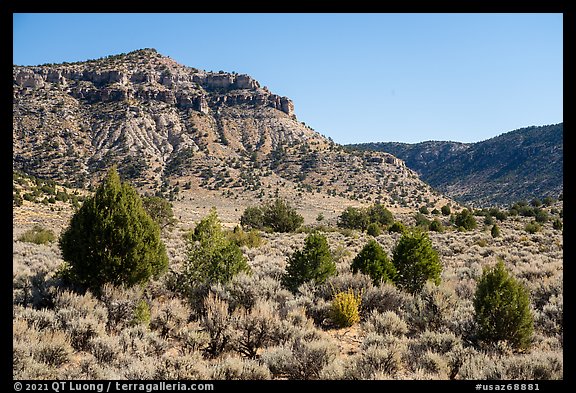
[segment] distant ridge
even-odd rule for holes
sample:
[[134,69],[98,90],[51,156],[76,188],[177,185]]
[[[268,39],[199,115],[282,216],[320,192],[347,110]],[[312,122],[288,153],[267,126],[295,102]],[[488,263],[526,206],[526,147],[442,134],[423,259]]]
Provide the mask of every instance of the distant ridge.
[[392,142],[370,143],[347,145],[348,148],[356,150],[388,152],[405,161],[407,166],[417,172],[421,178],[439,191],[462,203],[478,205],[508,204],[515,201],[548,196],[558,197],[563,190],[563,123],[558,124],[527,127],[504,133],[496,137],[476,143],[463,143],[447,141],[429,141],[412,144]]

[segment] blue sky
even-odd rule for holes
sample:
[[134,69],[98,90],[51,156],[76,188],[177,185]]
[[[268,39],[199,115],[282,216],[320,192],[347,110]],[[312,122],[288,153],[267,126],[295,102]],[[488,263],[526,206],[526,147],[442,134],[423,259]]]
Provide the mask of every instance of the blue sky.
[[379,141],[418,142],[427,140],[480,141],[524,126],[552,124],[563,122],[563,14],[544,13],[470,14],[345,14],[85,14],[13,14],[13,64],[25,65],[79,61],[151,47],[185,65],[212,71],[221,70],[249,74],[274,93],[292,98],[298,119],[339,143]]

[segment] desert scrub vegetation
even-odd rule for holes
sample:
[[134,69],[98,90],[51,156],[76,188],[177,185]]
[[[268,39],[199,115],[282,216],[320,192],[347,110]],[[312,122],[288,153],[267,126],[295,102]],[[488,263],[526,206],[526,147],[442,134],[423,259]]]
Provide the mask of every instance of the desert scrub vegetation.
[[55,241],[56,239],[54,232],[39,225],[34,225],[34,227],[28,230],[19,236],[18,240],[24,242],[28,242],[38,244],[46,244]]
[[353,290],[349,289],[348,291],[335,293],[331,303],[330,314],[331,321],[339,327],[348,327],[352,326],[360,321],[360,314],[359,312],[362,298],[361,293],[357,294]]
[[[384,231],[375,237],[355,228],[344,234],[325,223],[314,232],[256,232],[263,242],[253,247],[226,231],[240,224],[232,220],[214,225],[199,225],[212,214],[207,209],[197,222],[177,220],[171,230],[160,233],[169,257],[169,271],[132,287],[107,283],[94,290],[79,291],[66,285],[60,273],[64,261],[57,243],[35,244],[17,239],[34,224],[15,226],[13,241],[13,377],[20,379],[345,379],[563,379],[563,232],[554,228],[554,220],[563,220],[556,205],[546,208],[551,218],[533,235],[523,229],[535,217],[518,214],[497,222],[501,236],[492,237],[489,225],[458,233],[445,216],[440,217],[446,230],[423,232],[442,265],[437,280],[432,276],[416,292],[391,280],[374,280],[369,271],[353,270],[353,261],[372,240],[392,262],[395,249],[403,237],[413,236],[413,214],[395,213],[394,219],[404,227],[402,232]],[[517,346],[509,335],[488,339],[481,335],[473,299],[486,268],[490,269],[501,259],[509,278],[525,288],[534,327],[528,346]],[[221,280],[208,274],[187,282],[189,291],[180,291],[178,279],[190,264],[193,247],[200,247],[204,235],[216,233],[221,245],[238,247],[238,251],[221,253],[229,263],[240,255],[248,269],[241,269]],[[313,265],[312,260],[331,261],[326,279],[305,279],[287,287],[285,278],[295,254],[301,255],[302,269],[293,269],[297,276]],[[352,326],[334,324],[334,299],[339,294],[353,294],[357,298],[339,311],[352,310]],[[316,240],[306,249],[307,239],[313,235]]]
[[48,206],[56,206],[69,205],[78,208],[85,199],[84,195],[80,195],[77,191],[72,192],[67,186],[57,184],[54,180],[48,179],[44,179],[37,177],[18,171],[13,171],[13,206],[20,207],[24,205],[24,201],[35,204],[42,204]]

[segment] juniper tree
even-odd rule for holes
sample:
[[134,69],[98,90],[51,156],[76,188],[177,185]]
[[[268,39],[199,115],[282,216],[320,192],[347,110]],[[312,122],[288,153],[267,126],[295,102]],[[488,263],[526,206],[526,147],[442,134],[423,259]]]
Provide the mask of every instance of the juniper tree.
[[370,223],[370,217],[364,208],[363,209],[352,207],[347,207],[341,214],[338,218],[337,226],[342,228],[357,229],[364,231]]
[[228,282],[237,274],[241,272],[250,272],[249,266],[238,245],[234,242],[228,239],[222,228],[215,208],[212,208],[209,214],[198,223],[195,228],[188,236],[188,259],[185,264],[184,279],[186,289],[198,284],[224,283]]
[[176,221],[173,211],[171,203],[167,200],[163,198],[156,196],[151,196],[142,198],[144,208],[153,220],[158,223],[161,229],[174,225]]
[[533,332],[533,318],[530,308],[530,301],[527,289],[505,269],[503,261],[499,260],[494,268],[484,268],[483,274],[478,283],[473,302],[475,313],[475,319],[478,329],[478,335],[480,339],[488,342],[507,341],[513,348],[524,349],[530,345]]
[[461,212],[456,215],[455,219],[455,223],[456,227],[462,227],[467,230],[472,230],[476,228],[477,224],[476,220],[471,212],[467,209],[463,209]]
[[303,223],[304,219],[287,201],[277,198],[274,201],[264,205],[263,210],[263,220],[264,226],[271,228],[275,232],[291,232],[296,230]]
[[260,207],[256,206],[246,208],[241,217],[240,222],[243,227],[249,229],[258,229],[263,230],[268,228],[275,232],[291,232],[296,230],[304,222],[303,218],[287,201],[277,198],[274,201],[267,203]]
[[285,273],[282,278],[282,284],[293,292],[302,284],[309,281],[316,283],[322,283],[330,276],[336,274],[336,266],[333,260],[333,257],[330,251],[326,237],[318,233],[311,233],[306,237],[304,248],[296,251],[288,258],[288,264]]
[[442,267],[437,251],[433,247],[427,233],[415,229],[411,231],[405,231],[393,250],[393,255],[392,262],[397,272],[395,280],[397,285],[411,293],[419,292],[428,279],[439,286]]
[[69,225],[60,236],[59,243],[63,258],[68,264],[67,276],[82,288],[97,290],[106,282],[118,286],[132,286],[147,282],[152,276],[156,276],[166,270],[168,263],[165,247],[160,238],[160,228],[144,210],[141,199],[136,190],[127,183],[121,182],[115,167],[112,167],[92,197],[88,198],[73,216]]
[[356,273],[359,271],[370,276],[372,279],[375,285],[377,285],[381,282],[390,282],[395,278],[396,270],[383,249],[375,240],[371,239],[362,249],[353,260],[351,264],[352,273]]
[[370,223],[376,223],[382,225],[389,225],[394,222],[394,218],[392,213],[382,205],[376,202],[375,204],[368,208],[367,211],[369,218]]

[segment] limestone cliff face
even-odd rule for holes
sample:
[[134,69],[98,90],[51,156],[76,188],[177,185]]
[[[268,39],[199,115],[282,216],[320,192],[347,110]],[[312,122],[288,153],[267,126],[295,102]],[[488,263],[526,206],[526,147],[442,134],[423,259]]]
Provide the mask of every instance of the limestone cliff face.
[[150,48],[83,62],[13,68],[13,167],[31,174],[83,186],[95,181],[112,164],[116,164],[122,175],[142,187],[154,190],[181,183],[204,188],[259,192],[268,180],[268,188],[272,187],[272,177],[278,185],[287,180],[301,190],[321,192],[353,198],[406,203],[425,200],[434,193],[402,161],[387,153],[353,154],[296,120],[292,100],[271,93],[250,76],[235,73],[209,72],[181,65]]
[[261,88],[258,82],[248,75],[208,72],[182,66],[170,59],[159,54],[154,50],[139,50],[123,56],[112,56],[104,59],[80,63],[29,67],[14,67],[13,78],[15,86],[25,89],[56,88],[63,89],[74,98],[90,103],[122,101],[133,99],[144,101],[153,100],[205,112],[223,105],[241,105],[264,106],[279,110],[290,116],[294,116],[294,108],[292,102],[286,97],[281,97]]
[[[296,121],[292,101],[261,88],[258,82],[248,75],[207,72],[183,66],[151,49],[144,49],[126,54],[78,63],[23,67],[17,66],[13,68],[15,163],[41,175],[57,176],[67,171],[59,165],[56,171],[48,165],[43,165],[39,155],[76,163],[67,166],[75,169],[71,176],[87,178],[93,172],[110,161],[116,161],[113,156],[122,155],[124,159],[133,153],[142,170],[151,169],[155,172],[142,175],[160,179],[162,171],[173,154],[183,149],[198,151],[214,142],[225,140],[233,145],[237,154],[258,145],[264,124],[271,141],[262,143],[270,149],[277,143],[289,142],[313,132]],[[241,112],[245,115],[232,121],[227,116]],[[74,137],[82,140],[81,149]],[[229,127],[241,128],[239,133]]]

